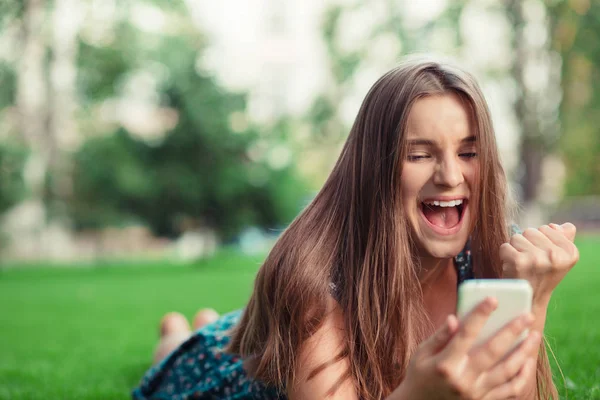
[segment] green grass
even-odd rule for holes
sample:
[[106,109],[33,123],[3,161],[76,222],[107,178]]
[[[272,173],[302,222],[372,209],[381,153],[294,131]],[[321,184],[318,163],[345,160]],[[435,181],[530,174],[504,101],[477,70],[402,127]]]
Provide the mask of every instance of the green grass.
[[[0,399],[126,399],[149,365],[157,337],[157,322],[166,311],[178,310],[191,318],[198,308],[210,305],[223,313],[243,306],[251,292],[253,279],[261,259],[244,257],[231,252],[221,254],[215,258],[195,265],[108,266],[77,268],[33,268],[0,270]],[[557,289],[550,307],[546,331],[568,383],[568,399],[600,399],[600,322],[596,318],[600,313],[600,302],[595,298],[600,286],[600,237],[589,237],[578,240],[582,260]],[[562,387],[561,378],[556,382]]]
[[126,399],[149,365],[158,336],[157,323],[165,312],[177,310],[191,318],[199,307],[211,306],[223,313],[243,306],[249,296],[260,259],[244,257],[234,254],[224,254],[210,261],[191,266],[111,267],[72,269],[36,269],[0,271],[0,399]]
[[556,382],[563,394],[562,398],[577,399],[600,399],[600,303],[598,296],[600,285],[600,237],[583,237],[577,241],[580,252],[580,261],[556,289],[549,308],[545,331],[565,378],[567,389],[565,396],[564,383],[559,371],[555,368]]

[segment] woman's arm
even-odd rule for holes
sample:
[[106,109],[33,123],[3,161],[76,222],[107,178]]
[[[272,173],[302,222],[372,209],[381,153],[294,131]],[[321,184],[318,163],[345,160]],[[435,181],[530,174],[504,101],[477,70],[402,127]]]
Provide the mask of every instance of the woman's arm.
[[[576,229],[574,225],[568,223],[560,226],[555,224],[545,225],[537,229],[529,228],[521,234],[512,235],[510,242],[501,246],[500,257],[503,262],[503,278],[527,279],[533,287],[533,312],[535,319],[531,329],[543,335],[548,307],[553,290],[576,263],[579,258],[579,252],[573,242],[576,234]],[[537,389],[537,381],[534,376],[528,384],[528,399],[536,399]],[[531,356],[537,360],[540,348],[534,350]]]
[[[339,383],[340,379],[344,378],[349,370],[350,364],[346,356],[332,363],[315,375],[313,373],[318,367],[335,359],[337,355],[343,352],[346,341],[344,333],[344,323],[343,314],[339,305],[333,298],[328,298],[328,312],[323,324],[316,333],[309,338],[301,349],[295,373],[295,380],[289,383],[287,393],[289,400],[337,399],[353,400],[358,398],[352,379],[348,378]],[[337,388],[334,393],[329,393],[333,387]]]
[[[523,390],[535,374],[535,365],[529,356],[539,345],[539,335],[533,333],[506,359],[504,355],[529,324],[526,318],[517,318],[502,329],[483,345],[473,348],[477,336],[496,306],[494,299],[487,299],[481,303],[463,319],[460,326],[455,316],[449,316],[445,324],[433,335],[421,344],[412,359],[404,381],[386,400],[424,400],[444,398],[475,398],[480,399],[517,398],[522,399]],[[288,386],[288,397],[292,400],[347,399],[353,400],[358,398],[352,379],[344,379],[338,387],[339,379],[345,376],[349,367],[349,360],[344,358],[328,366],[313,377],[315,369],[334,358],[342,351],[346,341],[343,326],[343,314],[334,301],[323,325],[307,342],[300,354],[294,380]],[[329,393],[335,385],[338,390]]]

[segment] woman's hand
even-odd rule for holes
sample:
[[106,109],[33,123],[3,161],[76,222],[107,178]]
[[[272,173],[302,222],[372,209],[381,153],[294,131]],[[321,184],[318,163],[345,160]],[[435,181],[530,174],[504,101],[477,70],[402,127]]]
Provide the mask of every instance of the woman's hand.
[[404,381],[388,399],[467,399],[490,400],[512,398],[522,398],[528,383],[535,375],[536,366],[531,354],[539,347],[540,334],[534,331],[515,349],[509,353],[517,338],[532,323],[533,315],[526,315],[517,318],[505,326],[486,342],[476,347],[473,347],[479,332],[497,305],[496,300],[489,298],[481,303],[459,323],[455,316],[449,316],[445,324],[434,334],[420,345],[410,362]]
[[529,280],[534,292],[534,305],[542,306],[547,304],[554,289],[579,259],[579,252],[573,241],[577,230],[573,224],[567,223],[559,226],[555,224],[545,225],[538,229],[528,228],[521,234],[516,234],[511,237],[510,242],[503,244],[500,248],[500,258],[503,263],[503,278],[517,278]]

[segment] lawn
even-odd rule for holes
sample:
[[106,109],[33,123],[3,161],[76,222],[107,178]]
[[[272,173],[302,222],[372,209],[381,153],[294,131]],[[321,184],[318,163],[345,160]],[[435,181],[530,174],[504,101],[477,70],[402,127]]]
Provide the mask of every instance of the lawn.
[[[0,270],[0,399],[127,399],[131,388],[135,385],[149,365],[157,336],[157,324],[161,314],[178,309],[190,318],[199,307],[211,306],[223,313],[243,306],[252,289],[252,280],[262,259],[226,252],[210,260],[192,265],[111,265],[76,268],[36,268]],[[556,291],[549,313],[547,332],[567,382],[569,399],[600,399],[600,323],[596,318],[600,313],[600,302],[595,298],[600,282],[600,237],[584,237],[578,241],[582,260]],[[556,381],[562,387],[561,378]]]

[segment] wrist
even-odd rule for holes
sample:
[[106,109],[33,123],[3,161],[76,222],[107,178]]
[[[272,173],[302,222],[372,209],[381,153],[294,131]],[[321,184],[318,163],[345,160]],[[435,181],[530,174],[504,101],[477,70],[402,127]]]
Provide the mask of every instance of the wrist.
[[532,310],[534,314],[542,312],[545,314],[551,299],[551,294],[535,294],[535,292],[532,301]]
[[545,299],[534,300],[532,307],[532,312],[535,318],[535,321],[532,327],[533,330],[536,330],[543,334],[545,326],[545,323],[547,315],[547,310],[549,302],[549,298]]

